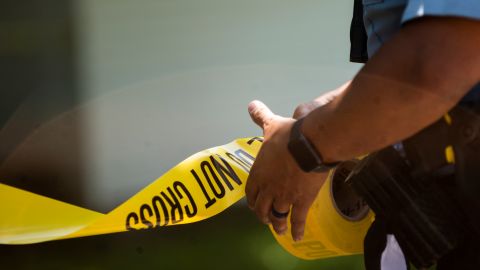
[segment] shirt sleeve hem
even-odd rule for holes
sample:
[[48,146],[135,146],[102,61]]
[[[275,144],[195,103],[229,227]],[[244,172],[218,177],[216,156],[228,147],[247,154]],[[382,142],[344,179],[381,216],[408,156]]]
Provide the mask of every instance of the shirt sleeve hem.
[[404,12],[402,19],[402,25],[409,21],[427,16],[446,17],[459,17],[472,19],[476,20],[480,20],[480,0],[464,0],[460,1],[450,0],[410,0],[407,5]]

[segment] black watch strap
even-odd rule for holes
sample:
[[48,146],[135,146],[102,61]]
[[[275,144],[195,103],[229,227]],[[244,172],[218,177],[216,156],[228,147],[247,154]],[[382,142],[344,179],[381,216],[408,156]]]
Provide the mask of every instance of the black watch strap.
[[340,162],[330,163],[324,163],[321,154],[318,152],[313,143],[312,143],[305,137],[301,131],[301,126],[303,122],[303,117],[295,122],[291,129],[289,142],[288,145],[288,149],[290,153],[298,165],[303,171],[308,172],[325,172],[337,166]]

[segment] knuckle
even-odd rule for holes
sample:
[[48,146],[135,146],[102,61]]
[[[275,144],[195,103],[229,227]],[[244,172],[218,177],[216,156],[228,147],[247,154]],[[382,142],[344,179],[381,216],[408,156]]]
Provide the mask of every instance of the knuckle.
[[303,116],[305,114],[309,111],[310,104],[308,103],[302,103],[297,106],[294,111],[294,116],[299,117]]
[[299,200],[299,194],[296,192],[292,191],[287,188],[284,188],[285,191],[281,193],[278,194],[278,197],[281,202],[287,203],[290,205],[294,204],[295,202]]
[[264,117],[266,112],[266,108],[262,106],[263,107],[257,107],[257,109],[253,112],[254,116],[259,117],[257,118],[261,118]]
[[256,118],[260,118],[262,115],[261,109],[255,109],[252,114],[254,114],[252,115]]
[[295,219],[291,221],[292,226],[301,227],[305,226],[306,223],[305,219],[303,219],[297,220]]
[[261,218],[265,217],[266,213],[263,206],[262,206],[257,203],[255,206],[255,211],[258,217]]
[[305,103],[301,103],[303,104],[298,105],[295,110],[295,112],[299,113],[303,112],[306,108],[306,104]]
[[270,186],[265,181],[260,184],[259,185],[259,190],[261,190],[263,194],[270,194],[272,193],[270,189]]
[[306,102],[299,104],[296,108],[296,110],[301,110],[305,109],[308,105],[308,102]]

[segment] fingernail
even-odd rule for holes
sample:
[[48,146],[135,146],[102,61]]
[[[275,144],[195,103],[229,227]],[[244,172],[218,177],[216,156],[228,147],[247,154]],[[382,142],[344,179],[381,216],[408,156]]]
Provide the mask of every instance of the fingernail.
[[281,228],[276,228],[276,231],[278,235],[284,235],[286,232],[287,231],[285,227]]
[[251,112],[255,109],[256,105],[256,103],[255,105],[256,101],[253,101],[249,103],[248,107],[248,111]]
[[301,241],[303,237],[302,235],[298,236],[295,236],[294,239],[295,242]]
[[266,218],[262,221],[266,224],[271,224],[271,222],[269,218]]

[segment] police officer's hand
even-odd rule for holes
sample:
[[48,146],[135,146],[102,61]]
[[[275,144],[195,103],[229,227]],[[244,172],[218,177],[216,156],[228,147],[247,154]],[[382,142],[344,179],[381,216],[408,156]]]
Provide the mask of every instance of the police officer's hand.
[[287,229],[287,218],[281,215],[291,211],[290,221],[293,240],[299,241],[303,236],[308,211],[326,178],[327,174],[305,173],[300,169],[288,151],[287,146],[291,128],[295,120],[291,118],[286,118],[273,114],[267,106],[258,101],[254,101],[249,104],[249,112],[253,121],[263,129],[264,137],[264,142],[251,169],[246,188],[247,201],[250,208],[255,211],[259,219],[266,224],[271,223],[277,234],[284,234]]
[[293,116],[291,116],[295,119],[299,119],[307,115],[316,108],[325,104],[325,102],[319,101],[316,99],[305,103],[299,104],[294,111]]
[[351,81],[347,81],[347,82],[343,84],[343,85],[336,89],[328,92],[322,95],[311,101],[300,104],[295,109],[292,117],[295,119],[299,119],[306,116],[307,115],[312,111],[321,106],[323,106],[329,103],[333,100],[339,95],[350,85]]

